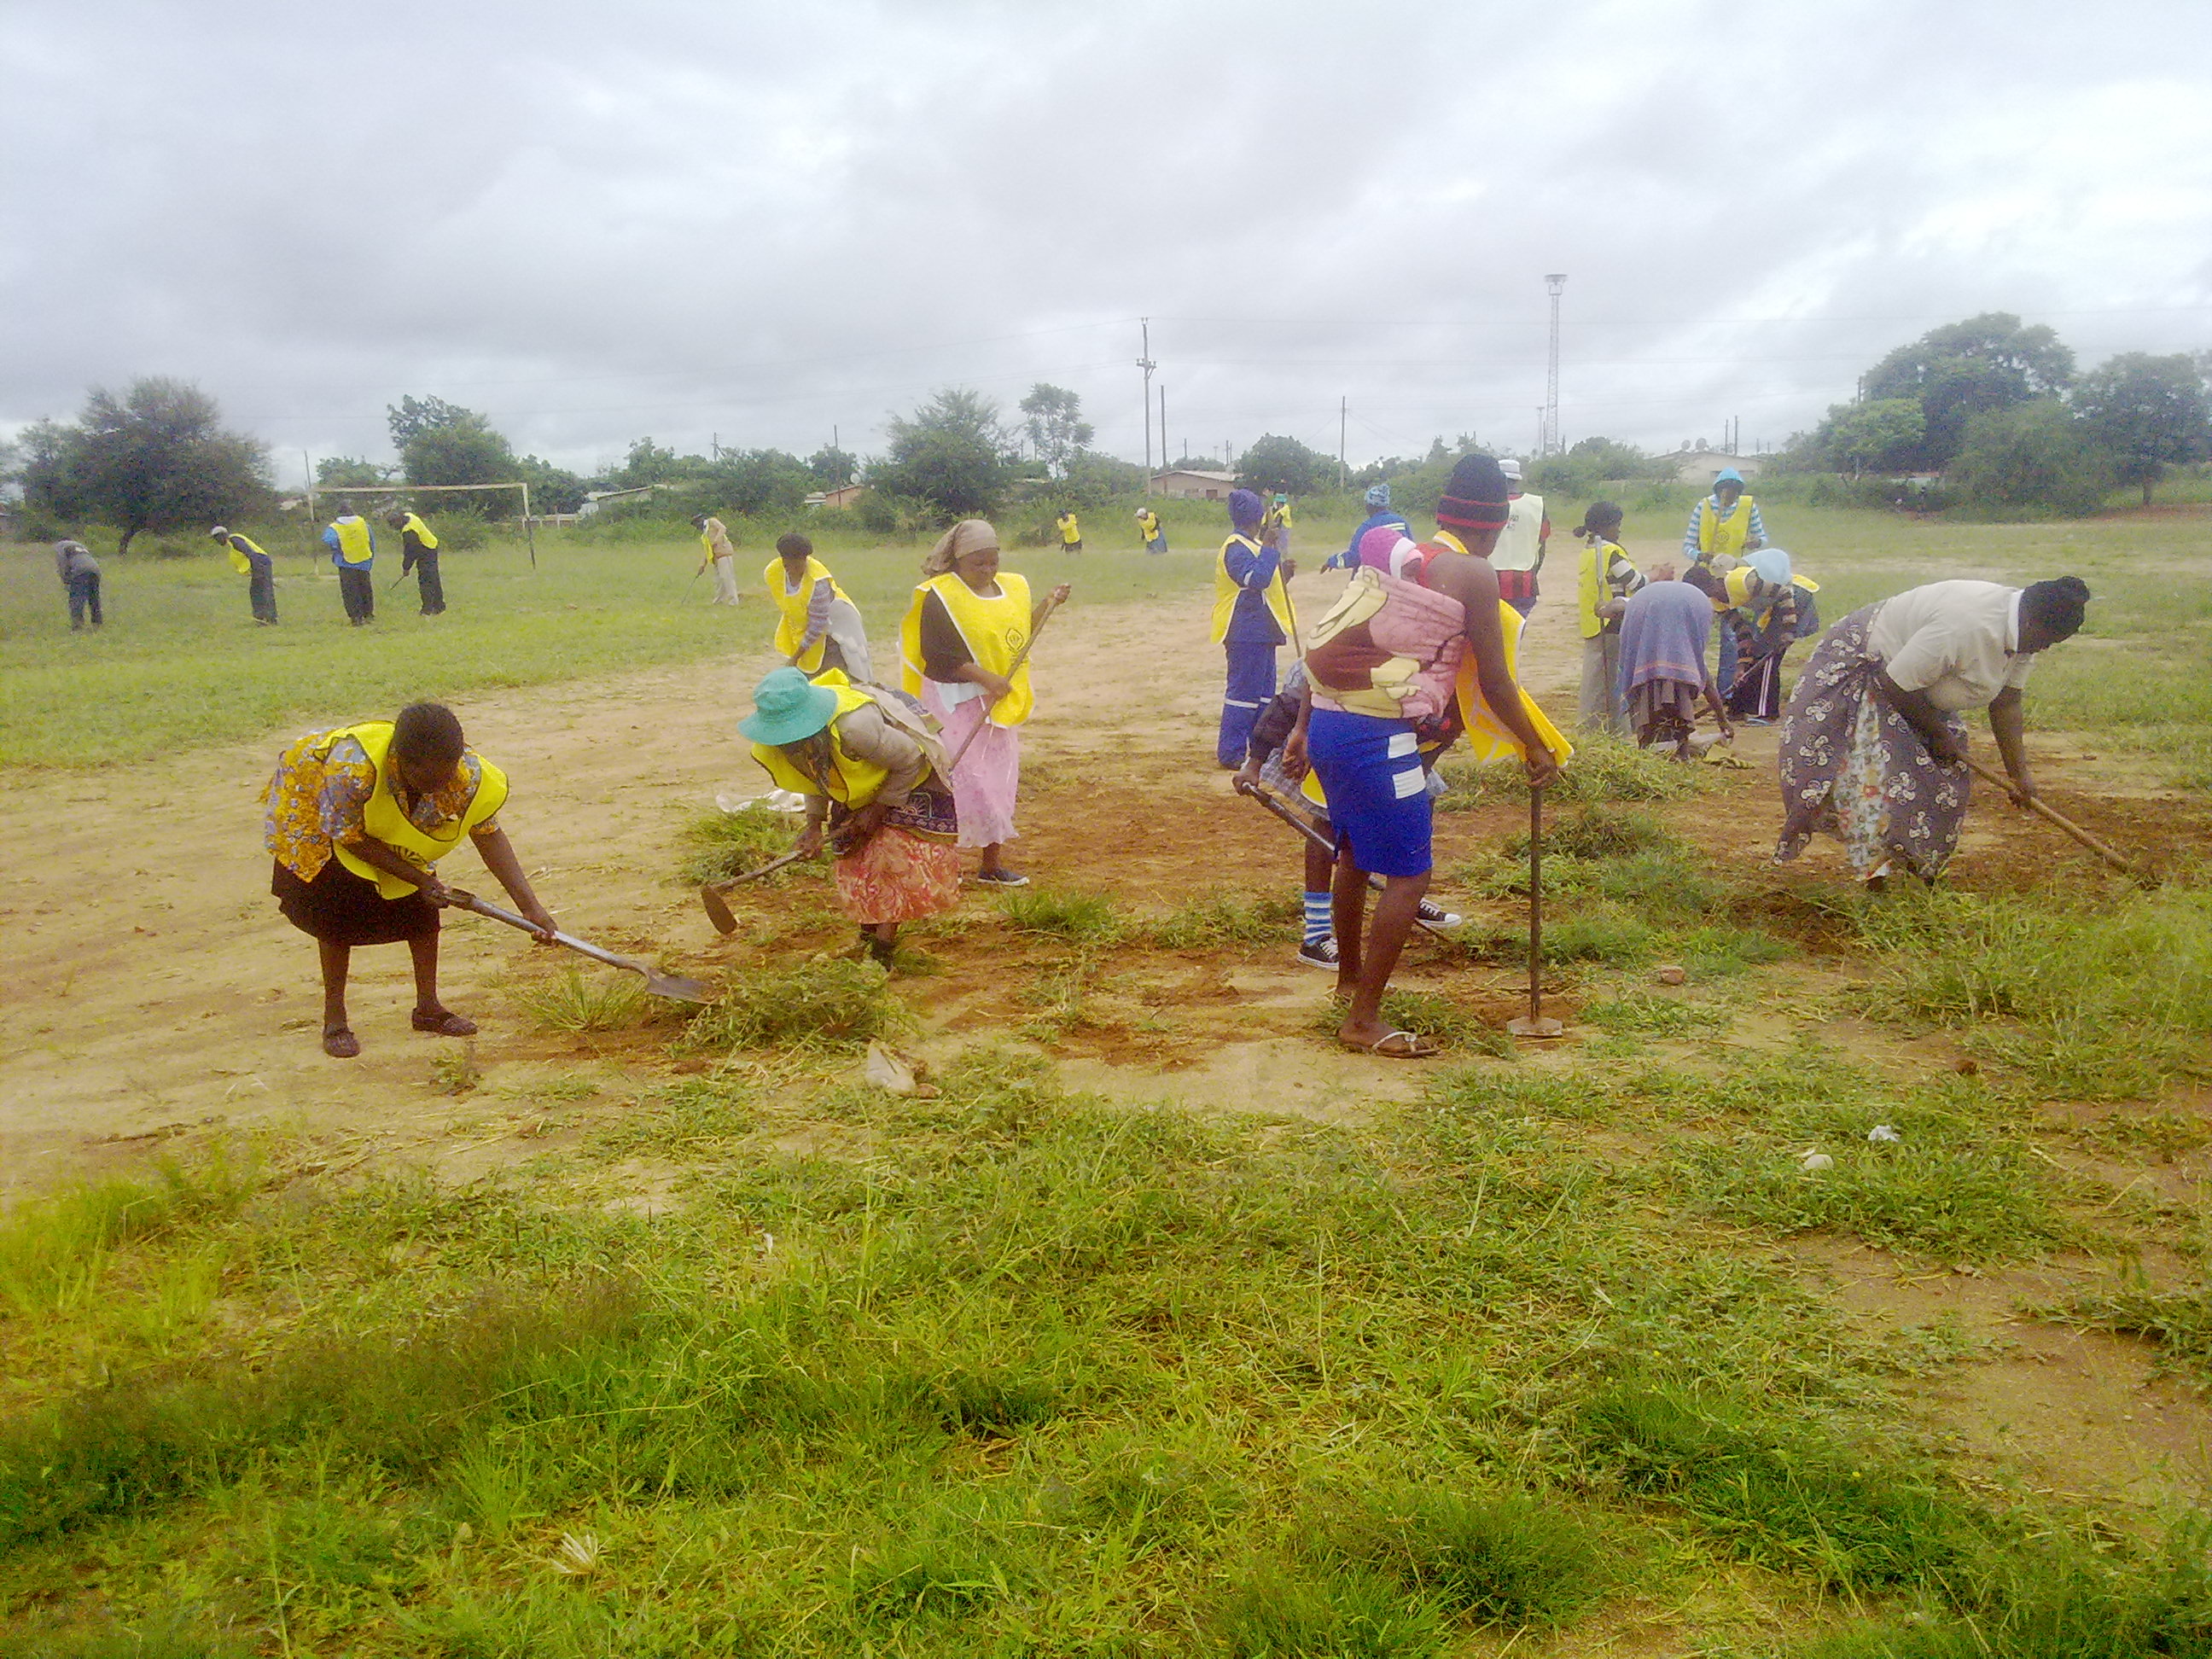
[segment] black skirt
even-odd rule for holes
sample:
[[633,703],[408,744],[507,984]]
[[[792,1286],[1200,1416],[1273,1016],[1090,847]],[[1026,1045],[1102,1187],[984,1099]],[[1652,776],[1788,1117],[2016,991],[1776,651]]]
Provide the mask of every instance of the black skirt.
[[382,898],[374,882],[356,876],[332,856],[310,884],[280,861],[274,862],[271,890],[283,915],[301,931],[323,942],[349,946],[382,945],[435,935],[440,928],[439,909],[417,890],[393,901]]

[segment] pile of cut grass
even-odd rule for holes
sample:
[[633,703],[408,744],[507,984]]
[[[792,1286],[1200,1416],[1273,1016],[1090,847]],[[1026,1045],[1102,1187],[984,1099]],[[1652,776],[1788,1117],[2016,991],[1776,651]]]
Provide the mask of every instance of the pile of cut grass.
[[634,1030],[652,1022],[662,1009],[647,997],[641,980],[626,973],[586,973],[571,965],[550,979],[524,987],[514,993],[514,999],[539,1030],[577,1034]]
[[[756,802],[732,811],[716,810],[698,814],[686,828],[685,839],[691,848],[680,872],[684,882],[699,884],[725,879],[762,866],[788,850],[803,826],[803,818],[774,811]],[[788,876],[819,873],[820,866],[801,864],[762,879],[777,884]]]
[[[1679,763],[1615,738],[1579,733],[1575,738],[1576,752],[1546,791],[1547,800],[1583,804],[1680,799],[1712,789],[1715,780],[1703,767]],[[1468,757],[1448,753],[1439,769],[1449,789],[1437,802],[1438,811],[1455,811],[1510,802],[1526,803],[1528,793],[1525,772],[1516,760],[1481,764]]]
[[790,1047],[850,1049],[906,1027],[912,1015],[889,993],[887,971],[872,962],[819,955],[801,963],[743,978],[717,1002],[691,1018],[680,1045],[689,1050]]

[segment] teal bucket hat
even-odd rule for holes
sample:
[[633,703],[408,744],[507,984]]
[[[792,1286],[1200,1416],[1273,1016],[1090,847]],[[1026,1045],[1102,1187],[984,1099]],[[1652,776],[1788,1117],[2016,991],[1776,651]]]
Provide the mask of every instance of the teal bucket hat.
[[834,717],[838,700],[835,690],[813,684],[798,668],[786,665],[771,671],[755,689],[755,713],[739,723],[739,731],[751,741],[774,746],[798,741],[822,731]]

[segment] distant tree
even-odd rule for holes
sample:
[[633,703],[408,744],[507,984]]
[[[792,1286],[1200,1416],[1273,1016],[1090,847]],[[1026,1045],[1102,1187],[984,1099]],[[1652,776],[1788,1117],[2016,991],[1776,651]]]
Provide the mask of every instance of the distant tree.
[[119,552],[143,530],[165,531],[246,516],[268,506],[271,494],[266,447],[255,439],[222,428],[216,400],[188,383],[160,377],[138,380],[120,399],[104,389],[92,392],[75,426],[39,422],[22,434],[27,458],[20,470],[27,506],[43,515],[64,521],[93,519],[113,524],[121,531]]
[[1235,469],[1239,485],[1267,494],[1310,495],[1334,486],[1338,472],[1334,458],[1320,453],[1293,437],[1268,434],[1261,437],[1239,458]]
[[838,489],[853,482],[859,473],[859,457],[834,446],[826,446],[809,457],[805,464],[817,487],[825,490]]
[[672,448],[657,445],[649,435],[632,441],[622,466],[609,472],[605,482],[612,489],[632,489],[702,476],[712,464],[705,458],[696,455],[680,455]]
[[[388,408],[388,421],[406,483],[419,485],[463,485],[515,482],[520,475],[520,465],[506,438],[491,428],[486,416],[434,397],[421,399],[404,396],[399,405]],[[469,507],[484,516],[492,516],[509,506],[487,491],[483,495],[465,498]]]
[[1910,398],[1920,403],[1925,421],[1924,435],[1913,453],[1900,464],[1930,470],[1941,468],[1961,450],[1971,416],[2063,394],[2074,379],[2075,356],[2048,325],[2027,326],[2013,313],[1990,313],[1938,328],[1888,354],[1864,377],[1863,395],[1869,401]]
[[1036,384],[1019,405],[1032,449],[1055,477],[1066,477],[1072,459],[1086,449],[1095,435],[1094,425],[1080,417],[1080,396],[1073,391],[1042,382]]
[[397,469],[355,457],[325,457],[316,462],[315,480],[318,490],[341,489],[375,489],[391,481]]
[[1812,447],[1830,470],[1861,476],[1868,471],[1887,472],[1910,469],[1926,434],[1926,417],[1919,400],[1909,398],[1892,398],[1832,406],[1813,439]]
[[953,387],[941,392],[908,416],[890,419],[888,453],[866,468],[866,482],[884,495],[927,502],[943,519],[988,515],[1013,477],[1013,439],[1004,425],[997,402],[976,392]]
[[2149,505],[2154,487],[2169,465],[2203,459],[2212,453],[2212,408],[2197,360],[2187,355],[2156,356],[2132,352],[2114,356],[2081,379],[2071,401],[2088,434],[2112,455],[2119,482],[2140,487],[2144,505]]
[[1585,500],[1599,494],[1606,487],[1620,483],[1659,482],[1674,477],[1674,463],[1670,457],[1654,458],[1637,447],[1599,435],[1580,440],[1563,453],[1547,456],[1531,464],[1524,472],[1528,489],[1538,493]]
[[[575,513],[582,505],[586,493],[586,482],[575,474],[532,455],[525,455],[515,461],[514,476],[530,485],[530,507],[534,514]],[[518,514],[521,506],[519,501],[514,503]]]
[[712,489],[716,505],[744,515],[795,513],[815,484],[814,476],[805,462],[781,450],[725,451],[705,471],[702,481]]
[[2039,508],[2077,517],[2096,511],[2116,479],[2112,459],[2066,405],[2047,398],[1975,415],[1968,422],[1966,441],[1948,474],[1969,505],[1989,513]]

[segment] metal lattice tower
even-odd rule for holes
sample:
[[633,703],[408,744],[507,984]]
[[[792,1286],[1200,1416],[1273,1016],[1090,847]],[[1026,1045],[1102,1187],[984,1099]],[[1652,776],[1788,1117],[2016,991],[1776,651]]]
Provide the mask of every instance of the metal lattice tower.
[[1542,453],[1556,453],[1561,447],[1559,409],[1559,339],[1561,297],[1567,277],[1565,273],[1547,274],[1545,280],[1549,298],[1549,333],[1546,412]]

